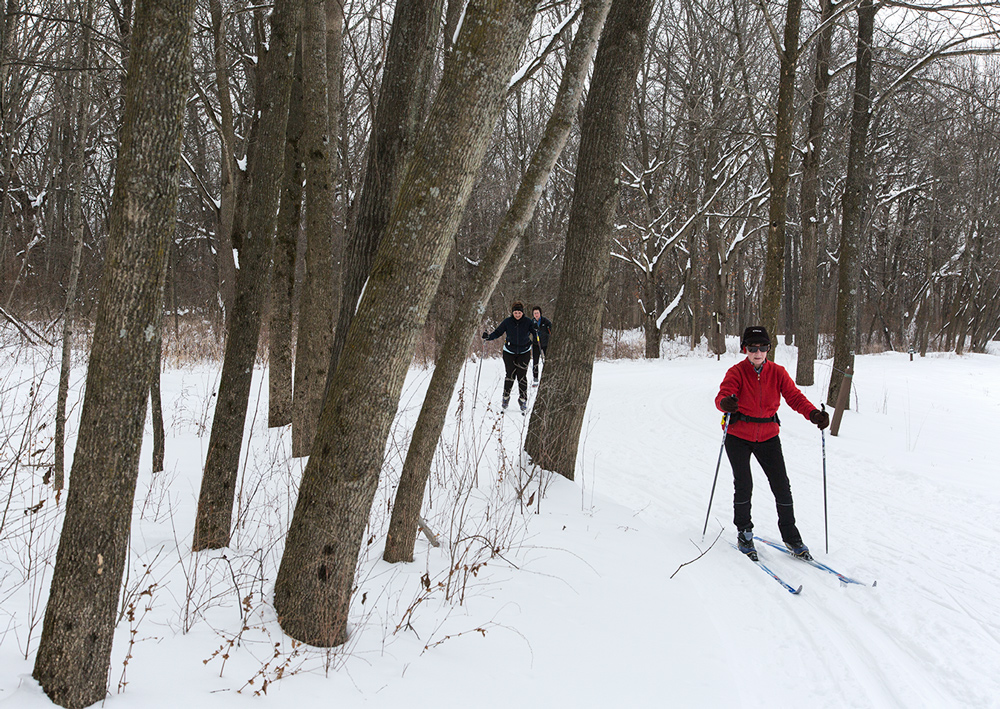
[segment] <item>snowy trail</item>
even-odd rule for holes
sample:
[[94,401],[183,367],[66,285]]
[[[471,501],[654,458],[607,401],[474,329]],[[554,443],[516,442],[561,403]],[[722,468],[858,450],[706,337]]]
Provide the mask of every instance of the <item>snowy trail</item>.
[[[767,622],[757,629],[745,663],[757,688],[745,699],[769,697],[790,678],[787,668],[801,662],[811,706],[921,707],[1000,706],[1000,684],[995,677],[1000,661],[1000,615],[994,602],[1000,566],[985,550],[995,547],[998,499],[994,485],[985,489],[968,470],[957,475],[943,468],[938,443],[927,439],[949,435],[949,422],[938,428],[932,398],[947,363],[940,362],[934,380],[909,379],[903,387],[910,401],[924,404],[896,417],[876,411],[846,412],[840,438],[827,437],[828,493],[831,514],[830,555],[824,555],[822,477],[819,440],[815,429],[784,405],[782,436],[800,527],[820,560],[849,575],[879,582],[878,588],[840,587],[835,577],[773,552],[766,563],[795,585],[804,584],[802,597],[791,597],[749,564],[745,569],[721,542],[733,533],[729,519],[732,502],[731,473],[724,454],[705,546],[724,525],[723,540],[686,572],[713,586],[713,606],[736,623],[748,622],[734,607],[765,615]],[[689,358],[673,361],[597,364],[592,399],[601,403],[587,444],[600,451],[619,450],[614,462],[603,456],[580,464],[594,468],[597,491],[632,509],[664,536],[665,546],[692,557],[690,541],[699,542],[721,438],[720,415],[714,407],[715,384],[738,358],[733,354],[719,362]],[[754,517],[760,534],[776,539],[775,512],[765,478],[755,465]],[[971,385],[969,407],[978,403],[977,376],[965,373],[973,362],[965,360],[955,367],[959,385]],[[878,390],[878,367],[860,367],[856,385],[865,395]],[[824,380],[804,392],[816,404],[823,400]],[[899,387],[892,382],[882,385],[883,407]],[[950,415],[967,409],[951,397]],[[984,363],[993,378],[997,372],[992,358]],[[923,458],[921,446],[935,452]]]
[[[208,367],[164,372],[165,404],[170,416],[166,476],[152,476],[145,441],[132,546],[132,587],[138,590],[146,563],[156,570],[156,597],[131,649],[129,622],[120,623],[112,664],[108,709],[153,709],[307,705],[451,707],[702,708],[1000,709],[1000,556],[993,553],[1000,530],[1000,486],[995,455],[995,423],[1000,417],[1000,356],[938,354],[913,362],[896,353],[859,357],[851,402],[839,437],[826,436],[830,553],[825,552],[820,435],[806,420],[783,406],[781,435],[801,531],[820,561],[878,587],[842,586],[834,576],[761,546],[764,562],[804,592],[790,595],[731,547],[732,476],[723,455],[706,539],[701,534],[723,431],[713,398],[726,369],[739,360],[732,344],[721,361],[675,343],[671,359],[596,363],[574,482],[535,473],[522,450],[529,421],[516,408],[500,414],[503,368],[499,356],[469,363],[432,476],[426,513],[447,543],[437,550],[419,537],[414,564],[388,565],[381,561],[382,540],[372,536],[361,563],[350,647],[333,656],[284,645],[280,660],[288,671],[264,696],[251,698],[249,679],[278,678],[271,664],[272,643],[283,640],[268,600],[303,461],[289,459],[290,431],[266,429],[266,401],[248,426],[245,481],[258,503],[223,557],[188,551],[218,371]],[[49,709],[52,705],[30,677],[42,585],[17,583],[23,532],[0,545],[0,702],[5,709]],[[415,367],[406,381],[372,528],[384,527],[392,491],[431,370]],[[755,463],[755,529],[763,538],[778,538],[773,498]],[[450,507],[448,486],[457,475],[477,481],[463,504]],[[181,633],[192,569],[200,575],[193,602],[202,616]],[[424,580],[448,578],[463,589],[461,604],[427,588]],[[831,363],[817,362],[817,384],[804,392],[815,404],[823,400]],[[511,486],[527,483],[541,504],[512,503]],[[246,633],[223,668],[215,657],[242,628]],[[30,532],[32,497],[11,507]],[[254,599],[248,625],[241,594],[229,589],[239,581]],[[792,372],[795,350],[778,346],[778,361]],[[114,691],[128,652],[128,691]],[[227,559],[243,571],[236,577],[218,562]],[[472,574],[461,575],[462,564],[479,559]],[[494,544],[462,544],[483,534]],[[478,377],[474,406],[466,407]]]

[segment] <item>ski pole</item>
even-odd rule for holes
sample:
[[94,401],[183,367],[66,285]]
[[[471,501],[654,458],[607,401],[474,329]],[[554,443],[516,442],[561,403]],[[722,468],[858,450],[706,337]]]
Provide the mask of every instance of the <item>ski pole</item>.
[[485,355],[485,340],[482,340],[481,353],[477,369],[477,373],[474,391],[474,395],[472,405],[472,410],[474,410],[476,405],[476,401],[478,397],[478,388],[483,358]]
[[[827,487],[826,464],[825,441],[825,431],[821,428],[822,460],[823,482],[824,512],[825,551],[828,555],[829,552],[828,520],[827,509]],[[825,413],[825,403],[820,405]]]
[[724,430],[714,478],[710,496],[706,518],[703,530],[702,542],[707,531],[707,526],[717,481],[719,470],[721,463],[722,452],[723,452],[731,414],[727,412],[724,416]]

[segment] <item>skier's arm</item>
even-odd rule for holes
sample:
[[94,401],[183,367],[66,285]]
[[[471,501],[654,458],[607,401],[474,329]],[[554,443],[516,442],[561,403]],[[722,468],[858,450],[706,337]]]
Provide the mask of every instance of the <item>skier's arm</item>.
[[779,389],[782,395],[789,406],[809,420],[811,412],[817,409],[798,388],[786,370],[782,368],[779,373],[778,380]]
[[739,374],[736,367],[732,367],[726,374],[715,399],[715,404],[719,411],[725,411],[721,404],[722,400],[729,396],[737,397],[741,388]]
[[499,324],[493,332],[488,334],[484,339],[489,340],[493,340],[498,338],[502,334],[506,333],[507,329],[507,322],[510,318],[506,318]]

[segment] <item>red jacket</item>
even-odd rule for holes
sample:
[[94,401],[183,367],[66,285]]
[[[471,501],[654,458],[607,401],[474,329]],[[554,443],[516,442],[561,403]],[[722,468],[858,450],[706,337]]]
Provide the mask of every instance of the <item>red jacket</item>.
[[[756,418],[767,418],[776,414],[783,396],[788,405],[808,419],[810,413],[816,408],[795,385],[785,368],[766,359],[759,375],[748,358],[744,359],[727,371],[715,400],[716,407],[721,411],[720,402],[725,396],[734,395],[738,398],[738,411],[744,415]],[[779,434],[778,422],[756,423],[734,419],[730,424],[728,433],[742,439],[755,442],[765,441]]]

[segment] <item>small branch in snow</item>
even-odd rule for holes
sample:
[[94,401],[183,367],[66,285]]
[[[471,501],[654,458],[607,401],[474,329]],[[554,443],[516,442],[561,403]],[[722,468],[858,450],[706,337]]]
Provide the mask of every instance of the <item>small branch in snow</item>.
[[709,546],[696,557],[689,561],[682,563],[669,578],[673,579],[676,574],[685,566],[695,562],[704,556],[715,544],[721,536],[725,528],[720,528],[719,534],[717,536]]

